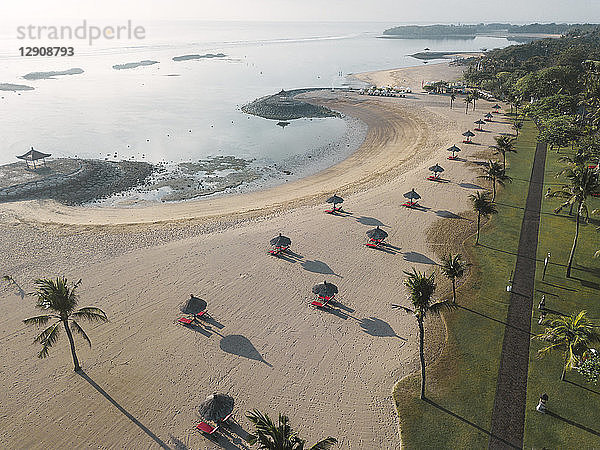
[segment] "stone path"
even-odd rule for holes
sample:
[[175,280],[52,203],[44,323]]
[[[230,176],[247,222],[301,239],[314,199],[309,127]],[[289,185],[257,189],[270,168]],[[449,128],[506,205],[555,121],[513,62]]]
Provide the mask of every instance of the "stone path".
[[536,148],[526,204],[521,230],[509,307],[502,349],[497,386],[492,415],[489,449],[523,448],[525,412],[530,341],[530,334],[521,330],[530,330],[532,311],[541,202],[542,197],[546,155],[546,143],[539,143]]

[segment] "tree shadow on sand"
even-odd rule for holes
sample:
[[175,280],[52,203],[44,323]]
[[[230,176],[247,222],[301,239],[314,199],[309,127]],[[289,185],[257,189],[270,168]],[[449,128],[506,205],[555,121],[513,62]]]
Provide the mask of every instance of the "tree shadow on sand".
[[375,337],[396,337],[402,340],[406,341],[407,339],[397,335],[389,324],[381,319],[374,317],[370,317],[361,319],[359,324],[363,331],[368,334]]
[[344,278],[337,274],[325,263],[321,261],[317,260],[312,261],[308,260],[301,263],[301,267],[302,266],[304,270],[311,272],[316,273],[327,275],[331,275],[336,276],[340,278]]
[[411,262],[422,264],[437,265],[437,262],[436,262],[428,257],[420,253],[412,251],[403,254],[404,261],[405,260]]
[[459,219],[468,220],[467,218],[463,217],[452,212],[447,210],[438,210],[434,213],[439,217],[451,219]]
[[363,216],[361,216],[356,218],[357,222],[358,222],[363,225],[371,226],[376,227],[376,226],[383,227],[390,227],[379,220],[375,218],[371,217]]
[[220,342],[220,347],[224,352],[265,363],[267,366],[272,367],[262,356],[250,341],[249,339],[241,335],[229,335],[223,337]]
[[458,186],[463,188],[470,189],[485,189],[479,185],[471,183],[459,183]]
[[82,370],[76,373],[85,380],[99,393],[114,406],[125,416],[138,427],[159,446],[164,449],[169,449],[171,448],[157,436],[124,408],[90,377]]

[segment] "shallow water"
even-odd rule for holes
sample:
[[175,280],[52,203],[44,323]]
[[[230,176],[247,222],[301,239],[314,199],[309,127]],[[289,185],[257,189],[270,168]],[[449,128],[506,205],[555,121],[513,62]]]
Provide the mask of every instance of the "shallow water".
[[[348,131],[348,122],[338,118],[311,120],[299,119],[282,129],[273,121],[244,114],[239,108],[253,99],[285,89],[308,87],[340,87],[345,85],[348,73],[423,64],[409,55],[427,47],[434,51],[470,51],[509,45],[509,40],[497,38],[427,40],[377,39],[388,24],[306,23],[159,22],[144,24],[147,38],[139,41],[107,41],[89,46],[84,41],[60,42],[75,47],[75,57],[19,57],[18,47],[42,42],[17,40],[14,27],[4,26],[0,38],[0,82],[33,86],[34,91],[0,92],[1,127],[0,164],[12,162],[30,147],[58,156],[175,163],[198,160],[213,156],[232,156],[251,160],[264,167],[299,158],[318,148],[342,139]],[[57,76],[52,79],[23,79],[24,74],[65,70],[83,68],[83,74]],[[159,63],[115,71],[113,66],[145,61],[155,61]],[[227,56],[174,61],[174,57],[195,54],[209,54]],[[323,166],[315,156],[314,167]]]

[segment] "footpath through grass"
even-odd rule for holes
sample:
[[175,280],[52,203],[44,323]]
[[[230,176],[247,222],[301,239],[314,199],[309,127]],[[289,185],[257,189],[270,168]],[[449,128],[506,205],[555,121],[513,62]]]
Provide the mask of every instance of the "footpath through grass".
[[[516,254],[536,143],[537,130],[532,122],[526,122],[516,146],[518,153],[507,155],[509,174],[514,180],[497,197],[498,214],[482,228],[480,246],[474,247],[473,226],[469,226],[460,231],[466,239],[464,243],[440,251],[460,252],[474,264],[470,278],[458,291],[459,309],[446,315],[448,342],[444,353],[427,370],[427,401],[419,401],[419,373],[414,374],[396,385],[394,395],[398,411],[404,448],[487,448],[495,392],[509,297],[506,286],[516,261]],[[590,448],[599,445],[600,437],[585,429],[600,429],[600,389],[585,383],[571,372],[566,378],[599,393],[593,393],[578,386],[559,381],[562,355],[549,355],[543,361],[534,357],[542,343],[534,342],[531,347],[525,432],[525,447],[569,448]],[[600,319],[600,291],[596,290],[600,281],[600,260],[591,261],[591,256],[600,246],[594,225],[582,226],[576,262],[591,269],[574,270],[573,274],[582,280],[565,280],[564,274],[574,230],[573,218],[555,216],[551,213],[558,203],[555,199],[543,199],[540,230],[535,305],[539,302],[542,290],[556,295],[545,294],[547,307],[569,313],[576,309],[587,309],[591,317]],[[547,392],[550,397],[549,407],[562,417],[580,424],[582,428],[565,421],[533,411],[541,392]],[[554,153],[549,151],[546,166],[545,183],[559,184],[554,175],[562,165]],[[541,282],[544,256],[548,250],[552,253],[552,263],[547,272],[545,282]],[[541,331],[534,311],[533,333]],[[547,282],[561,287],[549,286]]]

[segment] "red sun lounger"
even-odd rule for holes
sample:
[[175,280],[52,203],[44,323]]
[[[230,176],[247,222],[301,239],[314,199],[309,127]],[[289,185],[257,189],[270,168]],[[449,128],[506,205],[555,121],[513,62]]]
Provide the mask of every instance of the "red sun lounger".
[[427,177],[427,180],[432,181],[441,181],[440,177],[437,177],[432,175]]
[[227,424],[227,423],[232,416],[233,416],[233,412],[229,414],[221,420],[218,421],[219,425],[223,424]]
[[280,247],[275,247],[267,252],[270,254],[276,256],[288,250],[289,248],[289,246],[282,246]]
[[365,244],[367,247],[374,248],[379,248],[382,244],[383,246],[383,240],[377,239],[371,239]]
[[317,300],[312,301],[311,305],[319,308],[323,308],[327,306],[328,306],[329,302],[332,301],[335,296],[335,294],[329,297],[323,296],[319,296]]
[[201,422],[195,427],[199,430],[204,433],[208,435],[211,435],[216,432],[219,428],[219,426],[215,427],[211,426],[211,425],[204,422]]
[[333,214],[337,212],[341,212],[342,211],[342,207],[336,208],[335,207],[329,210],[325,210],[326,213]]
[[200,312],[196,314],[192,317],[182,317],[177,320],[178,323],[185,325],[192,325],[194,321],[208,315],[207,311],[200,311]]

